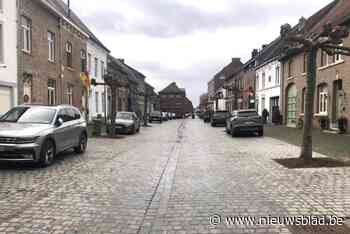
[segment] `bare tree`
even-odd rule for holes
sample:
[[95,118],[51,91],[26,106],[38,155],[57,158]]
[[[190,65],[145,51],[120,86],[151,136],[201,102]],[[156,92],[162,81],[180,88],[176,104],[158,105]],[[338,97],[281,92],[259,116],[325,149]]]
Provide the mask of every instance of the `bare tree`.
[[314,101],[316,85],[316,77],[317,67],[316,63],[317,59],[317,53],[320,49],[328,54],[328,55],[333,56],[337,54],[350,56],[350,48],[340,46],[345,38],[349,36],[349,33],[346,27],[340,26],[334,26],[329,23],[324,26],[322,32],[317,34],[306,34],[304,30],[306,21],[302,18],[299,24],[299,28],[293,30],[289,24],[286,24],[281,27],[281,36],[288,44],[288,48],[287,52],[293,50],[301,51],[307,54],[307,82],[306,87],[305,108],[303,132],[301,152],[300,158],[306,161],[308,160],[312,160],[312,122],[314,106]]

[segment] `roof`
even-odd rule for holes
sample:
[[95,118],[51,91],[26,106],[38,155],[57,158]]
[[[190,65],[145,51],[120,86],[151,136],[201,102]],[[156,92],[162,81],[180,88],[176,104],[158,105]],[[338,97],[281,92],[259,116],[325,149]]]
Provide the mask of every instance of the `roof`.
[[177,82],[173,82],[164,89],[158,93],[183,93],[185,92],[185,90],[178,87],[176,83]]
[[282,53],[283,53],[285,46],[285,44],[281,37],[278,37],[264,48],[259,54],[256,58],[257,63],[257,67],[260,67],[269,62],[275,60],[277,60]]
[[68,6],[64,1],[60,0],[45,0],[49,3],[58,11],[63,15],[65,16],[74,23],[82,30],[89,35],[90,39],[96,43],[98,45],[104,49],[109,53],[110,53],[110,50],[96,37],[86,25],[74,12],[75,11],[70,10],[70,15],[68,18]]
[[[121,60],[114,57],[110,55],[108,55],[108,60],[116,66],[124,73],[127,75],[128,80],[134,83],[137,83],[138,78],[136,76],[134,72],[124,63]],[[109,67],[108,65],[108,69],[111,69],[110,65]]]

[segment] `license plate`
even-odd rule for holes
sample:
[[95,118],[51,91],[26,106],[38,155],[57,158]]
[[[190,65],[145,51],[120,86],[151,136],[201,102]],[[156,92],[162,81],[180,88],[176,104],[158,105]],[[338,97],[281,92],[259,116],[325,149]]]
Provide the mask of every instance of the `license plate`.
[[1,152],[5,151],[5,147],[0,147],[0,152]]

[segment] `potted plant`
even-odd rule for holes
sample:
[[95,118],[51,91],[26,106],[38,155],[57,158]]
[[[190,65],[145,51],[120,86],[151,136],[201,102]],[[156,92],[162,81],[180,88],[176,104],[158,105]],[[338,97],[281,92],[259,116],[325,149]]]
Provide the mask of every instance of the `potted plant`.
[[348,121],[346,117],[340,117],[338,120],[339,133],[342,134],[343,134],[347,132],[347,129]]
[[324,130],[330,129],[329,128],[329,117],[327,116],[323,116],[321,117],[320,117],[319,121],[321,129]]

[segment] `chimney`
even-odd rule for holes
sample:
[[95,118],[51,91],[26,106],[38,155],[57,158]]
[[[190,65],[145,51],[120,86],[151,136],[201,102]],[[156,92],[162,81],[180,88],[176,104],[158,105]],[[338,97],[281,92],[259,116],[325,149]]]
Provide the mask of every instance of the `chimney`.
[[262,50],[266,48],[267,46],[267,44],[263,44],[262,46]]
[[258,52],[259,54],[258,49],[254,49],[252,52],[252,58],[255,58],[258,54]]
[[241,58],[232,58],[232,63],[240,63],[241,62]]
[[67,1],[68,9],[68,13],[67,11],[68,17],[69,19],[71,15],[70,1],[71,0],[67,0],[68,2]]
[[125,63],[125,59],[119,58],[118,60],[123,63]]

